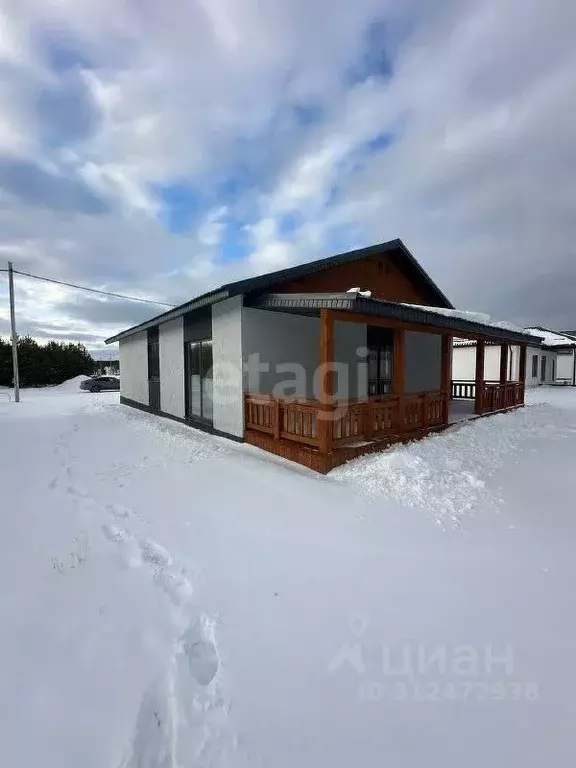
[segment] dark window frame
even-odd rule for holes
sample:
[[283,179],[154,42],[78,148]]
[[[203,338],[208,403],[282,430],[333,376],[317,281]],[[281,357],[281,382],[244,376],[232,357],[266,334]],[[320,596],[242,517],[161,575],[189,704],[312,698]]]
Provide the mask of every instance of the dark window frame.
[[[213,346],[212,338],[192,339],[184,342],[185,384],[185,418],[192,423],[197,422],[204,424],[212,425],[213,421]],[[199,390],[199,413],[193,413],[192,408],[196,406],[192,401],[192,394],[190,383],[192,374],[198,376],[200,385]],[[205,405],[205,381],[208,379],[212,380],[211,403],[209,409]],[[191,350],[197,347],[197,359],[192,366],[198,371],[193,374],[191,368]],[[206,368],[206,360],[209,356],[211,364]],[[207,349],[211,350],[208,355]]]
[[393,377],[393,333],[386,329],[375,326],[368,326],[367,331],[368,365],[368,396],[377,396],[391,394]]
[[159,341],[148,341],[148,381],[160,381],[160,356]]
[[539,358],[538,354],[533,354],[532,357],[532,378],[538,378]]

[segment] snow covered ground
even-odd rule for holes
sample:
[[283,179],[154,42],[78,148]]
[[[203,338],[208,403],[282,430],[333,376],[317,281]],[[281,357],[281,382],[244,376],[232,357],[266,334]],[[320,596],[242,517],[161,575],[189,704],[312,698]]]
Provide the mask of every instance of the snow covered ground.
[[576,505],[576,390],[542,389],[530,393],[530,408],[457,426],[442,435],[359,460],[323,478],[256,451],[118,405],[118,393],[79,393],[76,384],[26,392],[20,405],[0,396],[0,585],[0,735],[1,763],[12,768],[145,768],[239,766],[286,768],[413,766],[566,766],[574,764],[576,618],[574,612]]

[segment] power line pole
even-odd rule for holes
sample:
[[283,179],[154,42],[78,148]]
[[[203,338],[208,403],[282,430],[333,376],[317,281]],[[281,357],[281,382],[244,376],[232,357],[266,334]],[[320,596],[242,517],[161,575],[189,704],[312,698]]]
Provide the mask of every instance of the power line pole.
[[13,275],[13,266],[12,262],[8,262],[8,273],[9,289],[10,311],[12,346],[13,368],[13,374],[15,398],[16,403],[20,401],[19,375],[18,360],[18,353],[16,327],[15,316],[14,286]]

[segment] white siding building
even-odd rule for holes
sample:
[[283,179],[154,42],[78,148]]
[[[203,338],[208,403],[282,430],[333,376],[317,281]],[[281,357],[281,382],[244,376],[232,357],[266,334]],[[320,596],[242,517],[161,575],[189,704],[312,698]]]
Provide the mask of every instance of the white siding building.
[[[524,329],[544,339],[541,347],[527,347],[526,378],[525,383],[528,388],[543,385],[576,385],[576,339],[538,327]],[[456,338],[453,345],[452,378],[456,381],[473,381],[475,377],[476,359],[476,342]],[[484,376],[486,381],[498,381],[500,374],[500,362],[501,350],[500,346],[487,343],[485,348],[484,367]],[[520,348],[511,344],[508,355],[508,381],[519,381]]]

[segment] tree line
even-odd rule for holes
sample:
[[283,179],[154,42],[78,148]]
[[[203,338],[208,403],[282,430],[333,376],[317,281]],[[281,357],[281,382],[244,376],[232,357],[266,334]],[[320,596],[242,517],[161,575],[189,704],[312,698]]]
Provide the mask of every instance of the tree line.
[[[18,355],[20,387],[26,387],[56,385],[76,376],[81,375],[92,375],[95,368],[94,361],[84,346],[78,343],[68,343],[51,341],[44,345],[39,344],[29,336],[18,337]],[[11,343],[0,338],[0,386],[13,387],[13,380],[12,349]]]

